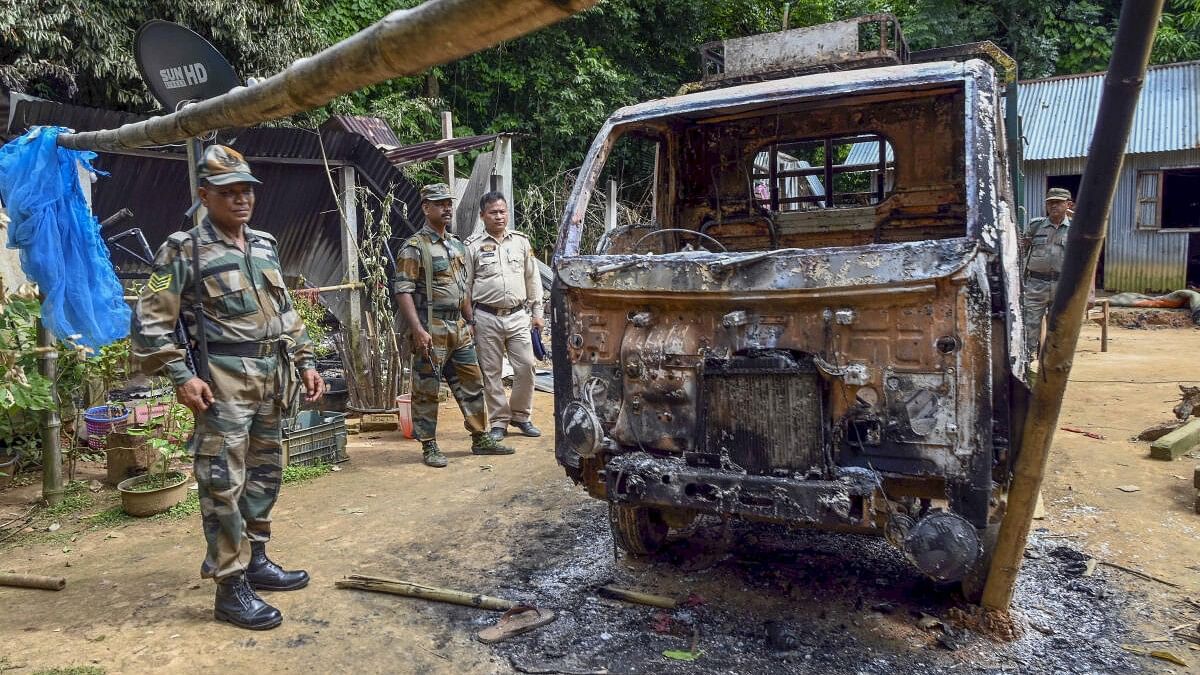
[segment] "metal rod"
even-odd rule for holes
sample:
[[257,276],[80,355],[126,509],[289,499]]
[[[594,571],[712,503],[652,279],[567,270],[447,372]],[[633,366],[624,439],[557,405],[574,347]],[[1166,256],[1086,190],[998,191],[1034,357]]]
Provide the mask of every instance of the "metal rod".
[[1068,234],[1066,258],[1048,317],[1048,329],[1029,406],[1029,416],[1022,431],[1020,453],[1016,461],[1007,504],[982,599],[984,607],[1007,611],[1024,551],[1057,422],[1096,265],[1106,233],[1109,211],[1164,0],[1124,1],[1085,168],[1081,181],[1078,206]]
[[178,112],[108,130],[58,135],[58,144],[74,149],[113,150],[174,143],[219,129],[248,126],[280,118],[324,105],[335,97],[403,75],[413,75],[555,23],[595,4],[597,0],[432,0],[414,8],[394,11],[368,28],[312,56],[299,59],[283,71],[251,87],[236,87],[228,93],[190,106]]

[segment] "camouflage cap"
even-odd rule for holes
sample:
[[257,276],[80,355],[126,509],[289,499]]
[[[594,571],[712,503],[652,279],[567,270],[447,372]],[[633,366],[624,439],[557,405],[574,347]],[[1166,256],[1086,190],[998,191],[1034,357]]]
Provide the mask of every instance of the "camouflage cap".
[[226,185],[243,182],[262,183],[252,175],[248,164],[241,153],[231,148],[221,145],[211,145],[203,151],[201,158],[197,165],[198,179],[213,185]]
[[1069,190],[1062,188],[1050,188],[1046,194],[1045,201],[1072,201],[1072,196]]
[[420,191],[422,201],[441,201],[454,199],[448,185],[444,183],[434,183],[422,187]]

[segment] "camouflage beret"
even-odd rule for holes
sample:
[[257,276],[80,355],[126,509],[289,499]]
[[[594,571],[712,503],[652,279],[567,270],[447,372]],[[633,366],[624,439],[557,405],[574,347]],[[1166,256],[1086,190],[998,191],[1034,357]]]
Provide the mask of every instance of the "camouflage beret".
[[444,183],[434,183],[422,187],[420,191],[422,201],[441,201],[454,199],[448,185]]
[[242,154],[231,148],[221,145],[212,145],[204,150],[197,166],[198,179],[213,185],[226,185],[245,182],[262,184],[250,172],[249,166]]

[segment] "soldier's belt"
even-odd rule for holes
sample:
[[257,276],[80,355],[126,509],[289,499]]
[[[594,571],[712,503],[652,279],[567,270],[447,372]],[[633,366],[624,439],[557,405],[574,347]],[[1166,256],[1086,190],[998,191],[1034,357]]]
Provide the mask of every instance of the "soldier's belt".
[[1055,272],[1045,273],[1029,271],[1026,276],[1043,281],[1050,282],[1056,282],[1059,278],[1059,273]]
[[507,316],[524,311],[524,306],[520,305],[510,308],[503,308],[495,307],[480,303],[474,305],[475,310],[501,317]]
[[261,358],[278,354],[283,342],[279,340],[262,342],[252,342],[230,343],[208,342],[208,355],[230,356],[248,358]]
[[[442,308],[434,307],[432,310],[432,317],[449,321],[456,321],[461,319],[462,315],[459,308]],[[424,319],[426,312],[424,306],[417,308],[419,318]]]

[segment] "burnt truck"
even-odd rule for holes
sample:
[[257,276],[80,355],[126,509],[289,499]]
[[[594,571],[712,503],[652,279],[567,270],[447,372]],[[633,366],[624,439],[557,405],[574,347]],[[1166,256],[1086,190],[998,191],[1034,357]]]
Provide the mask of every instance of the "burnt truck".
[[[885,536],[928,576],[978,594],[1002,516],[1026,394],[1018,269],[1015,145],[1006,141],[1003,96],[1016,111],[1013,61],[990,43],[910,54],[892,16],[879,15],[705,45],[703,79],[680,95],[621,108],[608,119],[589,149],[561,221],[551,294],[557,461],[595,498],[608,501],[614,541],[629,554],[649,554],[701,514]],[[649,197],[614,227],[613,198],[637,167],[645,169]]]

